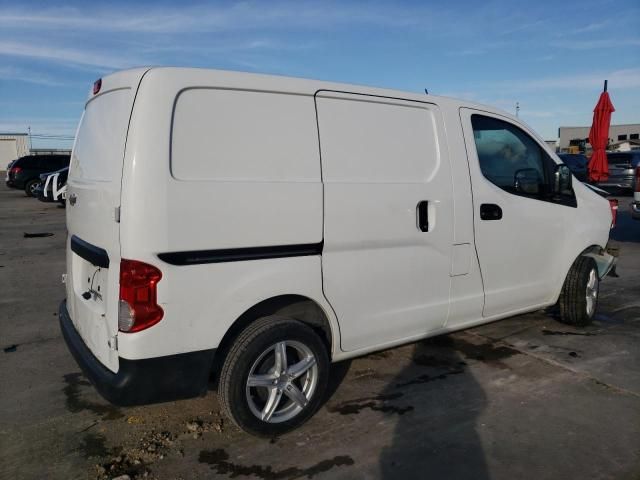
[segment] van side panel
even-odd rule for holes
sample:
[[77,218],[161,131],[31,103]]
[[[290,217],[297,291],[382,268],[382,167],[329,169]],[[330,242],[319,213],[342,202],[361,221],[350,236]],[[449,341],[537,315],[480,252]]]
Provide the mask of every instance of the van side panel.
[[[351,351],[423,335],[444,325],[448,315],[450,278],[450,253],[453,233],[451,173],[447,153],[442,147],[441,117],[435,105],[384,98],[319,91],[316,97],[325,193],[325,233],[323,259],[324,292],[340,320],[342,350]],[[418,204],[428,201],[428,231],[421,231],[418,225]]]
[[159,255],[174,252],[216,252],[232,249],[241,256],[245,249],[294,245],[321,245],[323,208],[319,153],[313,96],[270,91],[240,90],[237,78],[204,71],[195,71],[187,77],[172,69],[150,70],[142,82],[132,117],[127,150],[133,161],[126,162],[123,179],[121,223],[122,256],[156,265],[164,275],[158,286],[158,300],[165,313],[164,318],[150,329],[130,335],[121,333],[118,338],[120,355],[130,359],[151,357],[216,348],[229,327],[241,314],[262,300],[282,294],[296,294],[313,299],[326,311],[330,310],[323,297],[320,255],[256,260],[237,258],[219,263],[194,263],[187,265],[173,265],[160,259]]

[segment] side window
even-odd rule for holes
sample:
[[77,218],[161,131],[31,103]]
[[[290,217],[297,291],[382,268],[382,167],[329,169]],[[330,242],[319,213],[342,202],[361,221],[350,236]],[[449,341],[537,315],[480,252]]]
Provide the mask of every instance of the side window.
[[32,169],[36,167],[36,157],[32,157],[28,158],[24,158],[21,162],[20,166],[25,169]]
[[490,117],[474,114],[471,119],[477,153],[482,173],[491,183],[510,193],[521,196],[576,207],[575,193],[570,187],[571,174],[567,171],[561,172],[557,170],[557,164],[535,140],[521,129],[510,123]]
[[[538,194],[547,189],[543,152],[539,145],[528,135],[512,124],[489,117],[478,115],[472,115],[471,119],[474,133],[474,138],[481,170],[483,174],[489,181],[506,191],[517,194],[521,193]],[[525,192],[518,190],[518,182],[523,183],[523,179],[527,183],[538,185],[538,191],[532,186]]]

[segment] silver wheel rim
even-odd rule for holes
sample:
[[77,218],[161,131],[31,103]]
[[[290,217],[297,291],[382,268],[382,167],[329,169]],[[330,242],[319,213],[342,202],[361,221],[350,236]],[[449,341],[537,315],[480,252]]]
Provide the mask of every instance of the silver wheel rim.
[[36,182],[36,183],[31,184],[29,189],[30,191],[30,193],[35,194],[36,189],[37,189],[40,184]]
[[291,419],[298,415],[308,404],[316,389],[318,378],[318,368],[315,356],[307,346],[297,341],[281,341],[271,346],[262,353],[253,364],[249,372],[246,383],[246,397],[250,410],[257,418],[268,423],[280,423]]
[[594,313],[597,301],[598,293],[599,280],[596,273],[596,269],[592,269],[589,274],[589,275],[586,287],[586,313],[590,318]]

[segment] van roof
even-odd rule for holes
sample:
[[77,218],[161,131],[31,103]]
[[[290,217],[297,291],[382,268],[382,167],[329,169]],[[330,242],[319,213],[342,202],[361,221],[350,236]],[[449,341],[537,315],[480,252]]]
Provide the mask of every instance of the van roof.
[[[312,96],[321,90],[325,90],[372,95],[427,102],[431,99],[439,104],[447,104],[454,107],[466,107],[497,112],[512,119],[516,119],[513,115],[499,108],[450,97],[441,96],[368,86],[323,81],[301,78],[233,71],[197,68],[175,67],[142,67],[120,71],[104,77],[103,81],[117,78],[117,84],[136,84],[138,79],[151,73],[155,80],[160,81],[164,78],[179,79],[184,81],[185,85],[219,86],[225,88],[242,88],[260,90],[272,90]],[[93,96],[90,91],[89,99]]]

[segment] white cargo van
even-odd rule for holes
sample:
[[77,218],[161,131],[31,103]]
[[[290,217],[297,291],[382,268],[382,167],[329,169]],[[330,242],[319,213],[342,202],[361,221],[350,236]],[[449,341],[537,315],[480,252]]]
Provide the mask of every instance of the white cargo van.
[[310,417],[322,401],[331,362],[557,304],[563,321],[581,325],[590,322],[596,307],[599,283],[614,261],[605,251],[612,217],[608,202],[575,180],[539,136],[516,118],[495,109],[453,99],[349,85],[242,73],[180,68],[154,68],[123,71],[97,81],[87,101],[74,146],[68,180],[66,301],[61,304],[60,324],[71,352],[101,394],[115,404],[130,405],[203,395],[213,374],[224,410],[241,428],[260,436],[287,432]]

